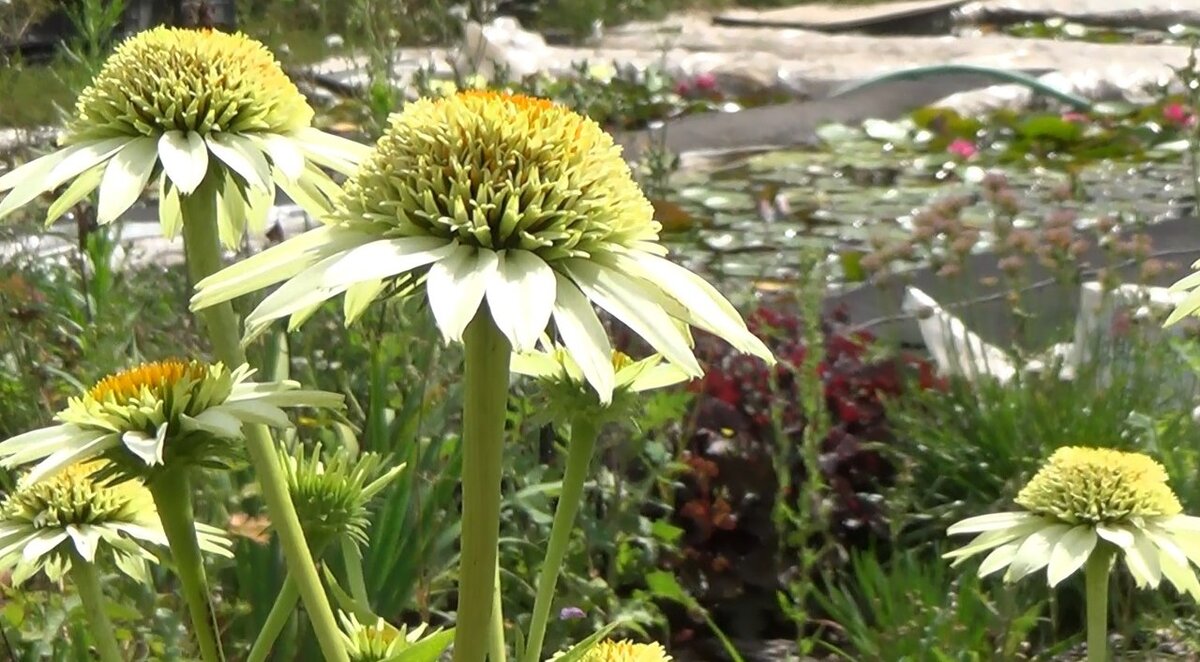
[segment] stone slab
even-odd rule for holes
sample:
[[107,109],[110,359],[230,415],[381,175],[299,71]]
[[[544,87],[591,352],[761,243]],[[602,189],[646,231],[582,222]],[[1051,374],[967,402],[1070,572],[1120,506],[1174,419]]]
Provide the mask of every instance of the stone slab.
[[868,29],[881,30],[920,19],[929,24],[946,23],[953,10],[964,4],[968,0],[902,0],[904,1],[862,5],[849,5],[833,3],[808,4],[769,10],[732,10],[713,16],[713,23],[720,25],[760,27],[767,28],[791,28],[815,30],[825,32],[842,32]]
[[1195,0],[982,0],[963,6],[959,13],[963,20],[976,23],[1008,23],[1045,20],[1051,18],[1061,18],[1078,23],[1099,26],[1165,30],[1176,24],[1200,26],[1200,3]]

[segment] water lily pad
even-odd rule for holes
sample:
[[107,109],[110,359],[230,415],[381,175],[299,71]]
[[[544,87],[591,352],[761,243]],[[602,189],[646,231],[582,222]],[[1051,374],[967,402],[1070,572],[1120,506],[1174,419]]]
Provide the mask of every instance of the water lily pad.
[[1064,142],[1076,141],[1083,134],[1083,128],[1080,124],[1064,119],[1058,115],[1045,114],[1030,117],[1020,122],[1017,128],[1021,135],[1029,139],[1044,139],[1048,138]]
[[862,138],[864,134],[859,129],[842,124],[834,123],[830,123],[817,128],[815,132],[818,138],[827,145],[834,146],[850,141],[858,140]]
[[877,119],[866,119],[863,124],[863,130],[871,139],[898,144],[907,144],[910,140],[912,126],[911,122],[894,122]]

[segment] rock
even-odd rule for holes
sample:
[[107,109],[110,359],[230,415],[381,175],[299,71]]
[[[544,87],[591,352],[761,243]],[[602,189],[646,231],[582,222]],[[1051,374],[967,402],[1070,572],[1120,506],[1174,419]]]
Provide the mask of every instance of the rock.
[[964,6],[960,11],[962,20],[978,23],[1011,23],[1027,21],[1041,21],[1051,18],[1062,18],[1073,22],[1098,26],[1129,28],[1134,27],[1163,30],[1179,24],[1194,25],[1200,24],[1200,6],[1193,2],[1183,2],[1179,0],[985,0]]

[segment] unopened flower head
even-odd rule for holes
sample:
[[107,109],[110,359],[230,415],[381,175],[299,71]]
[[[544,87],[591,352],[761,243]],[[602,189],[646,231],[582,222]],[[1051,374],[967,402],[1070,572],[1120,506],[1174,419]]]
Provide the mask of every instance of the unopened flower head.
[[1164,577],[1181,592],[1187,592],[1200,601],[1200,584],[1193,566],[1200,566],[1200,518],[1183,515],[1179,501],[1167,483],[1167,473],[1161,465],[1143,454],[1084,447],[1060,447],[1020,492],[1016,500],[1025,510],[969,518],[949,527],[948,534],[977,534],[968,545],[944,555],[958,563],[975,554],[989,552],[978,570],[981,577],[1006,568],[1005,581],[1013,582],[1046,567],[1049,585],[1053,587],[1077,571],[1102,547],[1121,556],[1139,587],[1156,587]]
[[[581,662],[671,662],[672,658],[659,643],[655,642],[646,644],[633,642],[628,640],[605,640],[598,643],[587,651],[581,658]],[[566,652],[557,654],[550,659],[555,660],[563,656]]]
[[61,141],[62,148],[0,177],[0,191],[13,189],[0,203],[0,218],[68,181],[75,180],[50,208],[48,224],[99,188],[98,222],[111,223],[135,203],[155,173],[159,172],[160,216],[164,234],[173,238],[181,228],[180,196],[191,196],[207,177],[210,181],[221,235],[226,245],[237,247],[246,229],[263,231],[277,184],[311,213],[325,213],[338,187],[316,166],[324,166],[349,174],[367,151],[365,147],[310,127],[314,112],[268,50],[260,43],[240,33],[160,27],[135,35],[119,45],[77,100],[74,114]]
[[[0,568],[13,570],[13,581],[18,584],[41,570],[56,582],[76,559],[86,562],[114,561],[117,568],[139,581],[150,583],[145,563],[157,559],[145,546],[167,546],[167,541],[149,491],[137,480],[114,481],[97,477],[104,468],[104,460],[70,465],[48,480],[37,483],[24,482],[0,503]],[[202,550],[230,557],[228,539],[211,526],[196,525]]]
[[467,91],[448,98],[413,102],[398,113],[368,159],[344,187],[344,194],[324,227],[298,236],[200,282],[192,304],[197,310],[285,280],[246,320],[250,336],[262,332],[273,320],[290,316],[292,328],[303,322],[322,301],[344,293],[347,322],[352,322],[375,298],[396,292],[424,292],[444,338],[459,342],[468,323],[484,309],[517,352],[532,350],[551,322],[589,383],[606,402],[615,388],[610,344],[592,304],[602,307],[692,377],[702,372],[692,352],[689,324],[717,334],[740,349],[774,361],[765,345],[750,333],[732,305],[706,281],[666,259],[651,205],[640,191],[612,139],[593,121],[543,99],[485,91]]
[[243,424],[258,423],[283,428],[292,425],[282,407],[306,406],[334,408],[342,405],[341,394],[302,390],[296,381],[258,383],[248,380],[255,372],[244,365],[232,371],[221,364],[171,360],[143,364],[100,380],[86,394],[70,399],[67,407],[56,415],[59,424],[22,434],[0,443],[0,464],[9,467],[40,461],[25,479],[36,482],[74,463],[103,455],[124,473],[138,474],[167,465],[223,466],[239,456]]
[[300,446],[292,453],[280,452],[288,487],[303,529],[312,547],[318,548],[344,535],[357,545],[367,544],[368,507],[371,500],[404,469],[403,463],[386,469],[381,455],[367,452],[353,458],[347,449],[341,448],[326,459],[322,458],[321,447],[318,443],[310,452]]
[[350,662],[382,662],[390,660],[426,637],[436,635],[440,630],[426,633],[427,625],[422,624],[410,630],[406,627],[398,628],[379,618],[371,625],[361,624],[355,616],[341,613],[342,637]]

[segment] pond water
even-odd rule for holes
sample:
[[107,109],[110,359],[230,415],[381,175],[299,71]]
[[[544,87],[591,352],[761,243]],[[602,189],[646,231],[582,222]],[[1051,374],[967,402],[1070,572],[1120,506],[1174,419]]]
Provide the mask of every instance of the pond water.
[[1125,226],[1150,223],[1191,213],[1193,206],[1188,167],[1182,154],[1178,159],[1143,163],[1109,159],[1074,168],[1074,175],[1057,168],[1012,166],[982,167],[958,162],[943,155],[904,154],[875,144],[839,147],[836,152],[824,149],[779,150],[730,159],[725,162],[678,172],[670,179],[670,192],[658,204],[667,239],[683,259],[723,280],[748,281],[764,286],[798,280],[805,248],[825,253],[831,280],[855,280],[855,256],[871,250],[872,246],[908,240],[912,236],[914,215],[935,200],[959,196],[967,201],[960,218],[982,232],[976,250],[988,248],[993,207],[983,199],[981,180],[989,173],[1003,173],[1018,196],[1019,211],[1013,227],[1036,227],[1052,210],[1073,209],[1077,227],[1084,230],[1106,216]]

